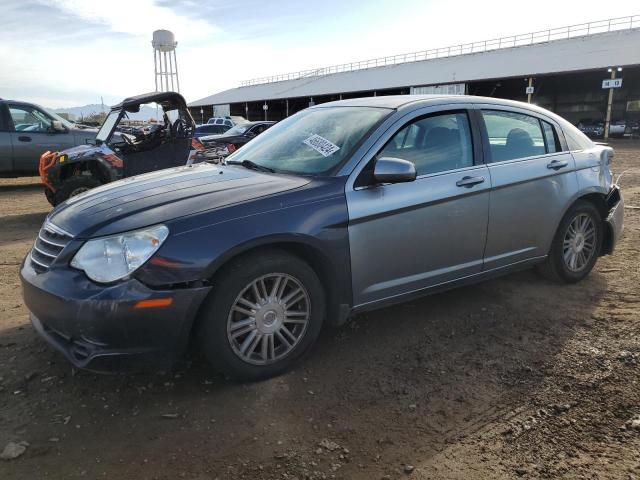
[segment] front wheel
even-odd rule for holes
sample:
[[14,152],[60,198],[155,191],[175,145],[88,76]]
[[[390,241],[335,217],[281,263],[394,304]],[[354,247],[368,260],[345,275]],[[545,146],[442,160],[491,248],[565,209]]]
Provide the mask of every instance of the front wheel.
[[67,178],[63,181],[57,191],[53,195],[53,205],[56,206],[69,198],[80,194],[101,185],[100,181],[94,177],[89,175],[78,175]]
[[313,344],[319,335],[325,314],[324,291],[316,273],[307,263],[297,257],[277,250],[254,253],[236,260],[217,276],[218,282],[214,282],[214,290],[203,309],[197,334],[202,351],[214,367],[230,377],[243,380],[259,380],[277,375],[292,366]]
[[603,224],[601,215],[598,209],[590,202],[579,201],[571,207],[562,220],[554,238],[548,257],[544,264],[540,265],[539,270],[543,275],[551,279],[568,283],[575,283],[586,277],[594,267],[602,247],[603,237]]

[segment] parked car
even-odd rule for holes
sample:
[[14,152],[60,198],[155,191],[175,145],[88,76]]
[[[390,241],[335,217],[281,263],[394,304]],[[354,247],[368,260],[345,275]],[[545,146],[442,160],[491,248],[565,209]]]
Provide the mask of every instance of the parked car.
[[205,124],[196,126],[196,127],[194,136],[199,137],[215,134],[223,134],[228,131],[231,127],[227,125]]
[[240,148],[276,123],[273,121],[257,121],[253,122],[249,122],[237,125],[220,135],[208,135],[199,137],[199,139],[207,150],[214,153],[216,157],[225,157]]
[[604,120],[595,119],[584,119],[579,121],[577,125],[578,129],[586,135],[595,138],[599,138],[604,136],[604,132],[605,124]]
[[98,130],[75,125],[56,114],[37,105],[31,103],[0,99],[0,176],[37,175],[40,155],[47,150],[64,150],[94,140]]
[[230,128],[235,125],[230,116],[226,116],[224,117],[213,117],[208,119],[207,124],[212,125],[225,125]]
[[[174,92],[156,92],[127,98],[112,108],[96,136],[92,145],[83,145],[70,149],[43,153],[40,159],[39,171],[47,199],[54,207],[71,197],[96,187],[119,179],[166,168],[191,163],[196,160],[199,151],[204,151],[204,147],[193,138],[195,125],[182,96]],[[138,112],[141,105],[154,102],[162,107],[164,114],[164,123],[134,129],[120,128],[120,132],[116,134],[116,128],[120,121],[127,116],[127,112]]]
[[248,122],[245,118],[241,116],[223,116],[221,117],[213,117],[208,119],[207,124],[212,125],[224,125],[230,128],[236,125]]
[[625,135],[627,128],[627,123],[623,120],[615,120],[617,121],[612,121],[609,127],[609,137],[622,137]]
[[613,149],[593,143],[571,124],[547,110],[525,103],[471,96],[387,96],[331,102],[309,108],[282,121],[227,158],[226,166],[200,163],[109,184],[73,198],[56,208],[45,221],[34,246],[20,268],[25,300],[35,329],[77,367],[100,370],[158,360],[171,361],[195,340],[214,367],[235,378],[254,380],[275,375],[296,363],[315,342],[324,324],[340,325],[352,314],[533,266],[555,281],[574,284],[587,276],[600,256],[612,252],[623,227],[623,199],[610,171]]

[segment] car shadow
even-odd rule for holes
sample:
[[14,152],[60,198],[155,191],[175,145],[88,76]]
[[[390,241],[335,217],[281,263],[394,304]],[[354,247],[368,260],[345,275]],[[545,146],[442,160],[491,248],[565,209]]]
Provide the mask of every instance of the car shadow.
[[[320,439],[327,438],[350,451],[349,455],[367,459],[358,465],[347,462],[340,473],[348,478],[370,478],[384,470],[384,464],[398,464],[407,458],[429,459],[450,442],[486,428],[502,417],[509,402],[526,398],[544,380],[546,368],[580,325],[589,320],[607,288],[606,278],[594,272],[581,284],[560,286],[541,278],[530,270],[357,316],[342,328],[325,330],[313,351],[297,368],[278,378],[251,384],[234,383],[212,373],[200,356],[192,356],[172,371],[108,376],[74,371],[61,356],[45,345],[28,326],[0,330],[0,364],[13,364],[17,373],[5,376],[5,388],[18,393],[5,398],[4,420],[13,436],[22,431],[35,450],[52,454],[27,456],[23,465],[46,467],[60,474],[84,464],[88,472],[94,471],[93,458],[101,458],[100,472],[149,459],[166,479],[179,468],[170,460],[177,444],[190,448],[190,459],[180,464],[180,471],[195,474],[204,462],[214,473],[235,464],[233,474],[239,476],[258,466],[277,472],[276,464],[289,464],[278,455],[286,451],[286,458],[311,462]],[[57,446],[47,442],[48,437],[65,439],[64,455],[56,457]],[[382,465],[371,459],[372,451],[385,460]],[[246,459],[238,463],[239,451]]]
[[31,183],[0,183],[0,195],[5,193],[9,193],[13,194],[17,192],[25,192],[40,191],[44,190],[44,186],[38,178]]

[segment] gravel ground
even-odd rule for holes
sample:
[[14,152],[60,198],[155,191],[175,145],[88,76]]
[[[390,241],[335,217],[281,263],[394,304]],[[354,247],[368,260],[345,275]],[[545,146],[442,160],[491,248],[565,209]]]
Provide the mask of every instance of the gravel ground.
[[640,143],[618,142],[614,166],[617,174],[627,170],[621,181],[626,200],[626,232],[614,256],[601,257],[593,273],[579,285],[561,286],[527,271],[359,316],[340,329],[325,331],[311,356],[294,371],[278,378],[255,384],[234,384],[212,374],[199,356],[187,359],[170,372],[104,376],[77,371],[39,339],[31,327],[22,302],[17,270],[49,208],[36,178],[0,179],[0,450],[12,442],[17,459],[0,461],[0,479],[52,478],[232,479],[531,478],[640,478]]

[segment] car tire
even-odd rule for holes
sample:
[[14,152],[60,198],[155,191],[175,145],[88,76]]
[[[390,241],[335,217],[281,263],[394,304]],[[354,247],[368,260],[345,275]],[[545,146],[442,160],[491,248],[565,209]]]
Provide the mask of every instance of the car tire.
[[56,206],[69,198],[94,188],[101,185],[100,181],[94,177],[89,175],[76,175],[66,179],[61,183],[60,187],[53,195],[53,205]]
[[215,369],[235,380],[252,381],[269,378],[284,372],[298,361],[311,347],[319,336],[325,317],[325,292],[317,275],[307,263],[298,257],[279,250],[267,250],[243,256],[233,261],[216,276],[212,293],[206,301],[201,311],[196,334],[201,350]]
[[603,223],[601,213],[592,203],[584,201],[577,201],[568,211],[562,219],[553,240],[549,253],[545,262],[538,266],[539,273],[552,280],[565,283],[575,283],[585,278],[594,267],[602,247],[603,237]]

